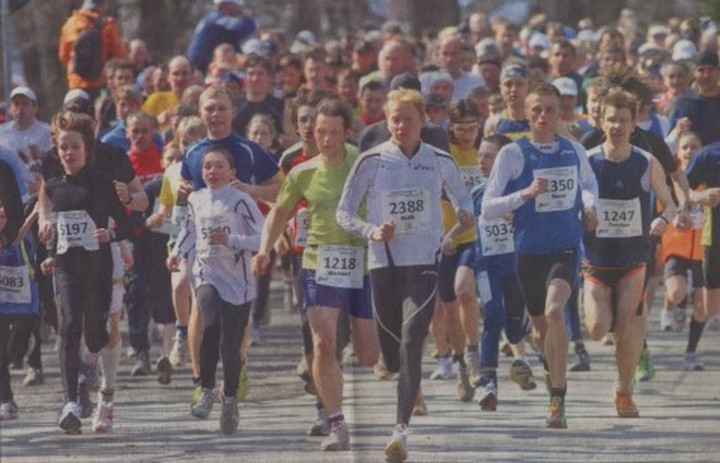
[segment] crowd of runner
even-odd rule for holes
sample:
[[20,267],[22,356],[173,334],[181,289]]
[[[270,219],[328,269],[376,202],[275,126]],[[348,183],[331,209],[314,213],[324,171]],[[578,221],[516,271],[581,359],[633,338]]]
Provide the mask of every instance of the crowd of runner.
[[[13,88],[8,104],[9,117],[0,130],[0,420],[19,418],[8,369],[28,365],[25,388],[45,382],[39,342],[49,326],[56,331],[64,400],[57,423],[65,433],[76,434],[91,415],[93,432],[112,431],[122,340],[119,321],[126,311],[133,376],[157,373],[159,384],[170,384],[174,370],[191,367],[193,385],[188,384],[191,416],[206,420],[217,402],[221,431],[231,435],[239,425],[238,403],[248,395],[251,346],[262,343],[273,271],[284,283],[285,307],[298,311],[304,349],[297,370],[307,392],[317,397],[317,419],[308,429],[326,451],[350,449],[350,428],[343,414],[343,362],[350,358],[383,380],[397,380],[397,418],[383,455],[388,462],[406,460],[410,418],[427,413],[421,380],[456,380],[456,397],[490,413],[498,408],[500,353],[511,356],[510,377],[523,391],[544,385],[548,392],[548,428],[567,428],[568,373],[592,369],[583,334],[615,346],[617,369],[614,404],[621,419],[640,416],[632,385],[655,376],[645,330],[659,281],[664,277],[661,329],[679,331],[689,324],[684,369],[703,370],[697,348],[707,321],[720,312],[720,76],[717,29],[713,21],[691,19],[641,25],[633,11],[624,9],[616,24],[600,26],[585,18],[576,25],[562,25],[538,13],[521,25],[477,11],[461,24],[413,37],[394,21],[321,42],[310,30],[291,37],[278,28],[259,28],[243,0],[217,0],[198,26],[185,54],[159,60],[140,38],[123,44],[106,0],[85,0],[66,22],[60,37],[59,58],[67,68],[69,89],[49,125],[37,119],[41,99],[27,85]],[[99,23],[104,68],[93,78],[74,60],[81,34]],[[163,335],[159,358],[151,365],[150,317]],[[426,376],[420,368],[430,338],[438,368]],[[215,387],[219,359],[223,367],[222,387]]]

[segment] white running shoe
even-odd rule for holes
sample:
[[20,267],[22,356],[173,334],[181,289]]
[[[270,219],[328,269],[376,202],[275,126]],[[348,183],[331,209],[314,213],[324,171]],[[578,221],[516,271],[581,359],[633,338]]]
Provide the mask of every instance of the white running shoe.
[[704,365],[699,359],[697,352],[686,352],[684,362],[684,369],[687,371],[704,371]]
[[92,424],[94,433],[107,433],[112,431],[114,416],[114,403],[112,400],[108,401],[104,400],[102,394],[99,393],[97,406],[93,418]]
[[350,449],[350,444],[349,431],[347,425],[343,420],[341,422],[331,425],[329,435],[321,443],[321,450],[326,451],[345,451]]
[[185,365],[187,361],[187,342],[185,338],[176,336],[174,340],[173,346],[169,355],[170,364],[174,367],[181,367]]
[[409,433],[409,428],[398,425],[393,431],[393,435],[384,449],[385,461],[391,463],[400,463],[406,460],[407,456],[407,437]]
[[17,419],[19,415],[17,404],[12,400],[9,401],[0,403],[0,421],[5,421]]
[[445,357],[438,357],[438,366],[434,372],[430,376],[430,380],[450,380],[454,378],[453,371],[453,367],[452,357],[449,355]]
[[81,434],[81,422],[80,418],[81,414],[81,408],[77,402],[67,402],[64,406],[58,418],[59,427],[67,434]]
[[670,308],[661,310],[661,331],[668,332],[673,331],[674,323],[673,308]]

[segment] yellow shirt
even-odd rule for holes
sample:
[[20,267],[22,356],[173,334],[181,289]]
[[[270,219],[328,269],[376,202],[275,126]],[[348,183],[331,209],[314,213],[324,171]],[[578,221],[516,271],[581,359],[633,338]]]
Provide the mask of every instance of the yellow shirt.
[[[473,148],[466,150],[461,149],[456,145],[450,143],[450,153],[458,166],[464,183],[470,191],[478,184],[481,178],[480,172],[477,166],[476,155],[476,150]],[[452,204],[446,199],[442,199],[443,218],[444,234],[448,233],[457,222],[456,214]],[[469,230],[463,232],[455,238],[454,243],[457,245],[475,242],[476,238],[476,231],[474,227]]]
[[150,95],[141,108],[144,113],[157,117],[164,111],[175,108],[179,103],[178,99],[172,91],[166,91],[162,92],[156,92]]

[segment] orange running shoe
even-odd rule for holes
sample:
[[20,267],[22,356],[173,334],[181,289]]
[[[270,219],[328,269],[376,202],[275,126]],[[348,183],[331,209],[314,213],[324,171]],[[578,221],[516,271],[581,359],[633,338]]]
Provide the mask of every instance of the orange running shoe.
[[637,407],[632,398],[632,392],[628,392],[616,391],[615,400],[615,404],[617,412],[619,417],[626,418],[635,418],[639,417],[639,411]]
[[549,415],[546,421],[547,427],[552,428],[559,429],[563,429],[567,428],[567,424],[565,414],[565,408],[564,399],[559,396],[553,396],[550,401],[549,410]]

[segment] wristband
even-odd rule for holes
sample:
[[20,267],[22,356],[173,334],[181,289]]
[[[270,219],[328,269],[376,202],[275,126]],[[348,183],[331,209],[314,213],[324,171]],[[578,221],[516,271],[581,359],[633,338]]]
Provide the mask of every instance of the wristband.
[[661,219],[667,224],[669,224],[669,220],[662,214],[661,215],[657,216]]

